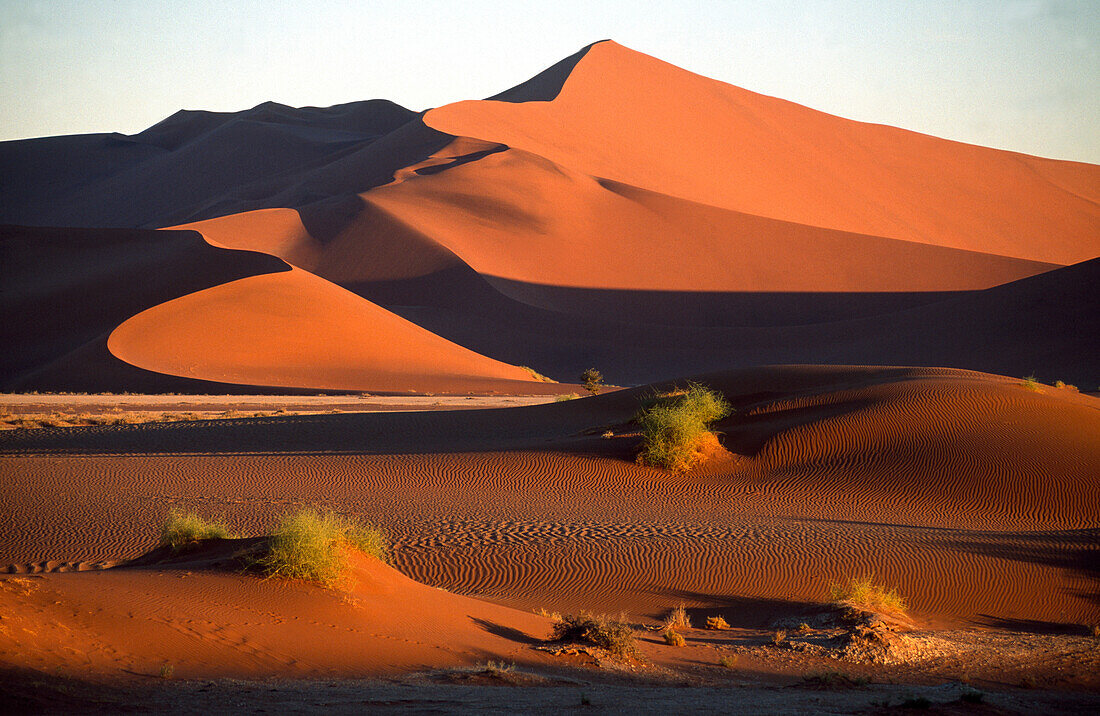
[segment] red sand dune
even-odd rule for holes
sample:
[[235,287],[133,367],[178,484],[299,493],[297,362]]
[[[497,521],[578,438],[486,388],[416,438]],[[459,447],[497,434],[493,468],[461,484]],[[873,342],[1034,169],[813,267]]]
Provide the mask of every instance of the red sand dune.
[[534,381],[528,371],[496,361],[457,346],[323,279],[296,268],[288,272],[250,277],[191,294],[153,307],[125,321],[112,332],[107,345],[112,354],[129,364],[160,373],[217,382],[297,388],[413,392],[506,389],[521,391]]
[[[57,225],[169,226],[199,231],[213,246],[276,256],[299,270],[284,275],[196,282],[185,264],[159,275],[158,299],[131,300],[140,262],[118,246],[85,259],[90,234],[57,228],[46,252],[65,266],[64,281],[46,277],[26,239],[0,245],[24,258],[5,262],[7,338],[26,349],[3,365],[4,384],[15,389],[173,389],[217,383],[238,390],[240,380],[270,389],[547,391],[514,365],[528,365],[563,380],[594,364],[616,382],[634,383],[724,367],[784,362],[945,365],[1095,384],[1096,302],[1079,296],[1100,250],[1100,171],[1096,166],[1034,158],[846,120],[695,75],[609,41],[585,49],[492,100],[455,103],[417,115],[382,100],[300,110],[267,103],[241,113],[182,112],[135,136],[105,135],[0,143],[0,160],[23,179],[0,187],[0,220]],[[74,285],[127,309],[86,320],[87,308],[67,309]],[[186,260],[159,248],[151,253],[162,266]],[[1043,283],[1027,279],[1055,269],[1065,271]],[[36,319],[50,312],[73,315],[58,322]],[[1067,308],[1058,307],[1055,295],[1073,295]]]
[[1049,160],[947,141],[899,129],[850,121],[699,76],[607,40],[590,47],[562,81],[560,92],[550,101],[465,101],[430,110],[423,120],[437,130],[506,144],[586,174],[742,212],[814,226],[1066,265],[1100,255],[1100,179],[1095,166]]
[[0,563],[17,563],[16,571],[87,568],[96,562],[137,556],[148,549],[169,506],[186,505],[224,518],[249,534],[259,534],[290,504],[324,504],[380,524],[393,536],[397,568],[421,582],[527,609],[626,611],[653,618],[678,602],[727,609],[727,620],[752,626],[825,598],[830,581],[871,572],[906,595],[920,618],[951,624],[1005,624],[1014,619],[1085,625],[1097,619],[1095,558],[1100,498],[1100,411],[1095,398],[1047,386],[1034,393],[1013,379],[947,369],[806,367],[736,370],[698,378],[725,392],[738,411],[718,426],[736,459],[677,477],[633,463],[638,437],[629,420],[644,389],[530,408],[448,413],[334,415],[0,434],[1,468],[8,484],[1,505],[12,525],[0,547]]
[[78,662],[84,675],[125,673],[157,677],[166,665],[174,678],[282,676],[304,678],[397,674],[424,669],[484,665],[487,660],[524,664],[550,662],[549,657],[525,648],[527,642],[548,636],[549,619],[435,589],[413,581],[374,558],[359,555],[353,558],[353,586],[344,593],[327,591],[311,585],[244,576],[212,565],[225,561],[234,546],[231,541],[152,566],[120,568],[94,573],[50,575],[50,579],[1,584],[0,601],[5,627],[0,633],[0,661],[17,656],[19,665],[48,673]]

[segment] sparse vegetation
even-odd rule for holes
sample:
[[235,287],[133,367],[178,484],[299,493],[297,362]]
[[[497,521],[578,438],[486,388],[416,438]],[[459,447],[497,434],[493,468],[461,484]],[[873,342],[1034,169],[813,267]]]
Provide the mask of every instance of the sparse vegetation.
[[730,628],[730,626],[723,617],[719,615],[720,616],[708,617],[706,621],[706,628],[712,630],[725,630]]
[[643,442],[638,458],[639,463],[664,468],[677,473],[690,469],[701,457],[701,449],[709,443],[716,443],[716,435],[708,429],[709,425],[730,415],[732,411],[730,405],[721,395],[702,385],[690,383],[687,389],[658,396],[640,410],[635,418],[642,430]]
[[518,366],[522,369],[528,372],[534,380],[547,383],[556,383],[558,382],[542,374],[527,366]]
[[170,547],[175,551],[179,551],[187,547],[196,545],[205,540],[216,539],[230,539],[234,537],[223,524],[207,520],[193,512],[186,512],[176,507],[169,511],[161,530],[160,545]]
[[553,625],[553,639],[557,641],[575,643],[587,644],[601,648],[616,656],[631,656],[637,653],[634,631],[631,626],[621,621],[615,621],[603,615],[598,616],[583,611],[580,615],[565,615]]
[[581,397],[575,393],[570,393],[568,394],[563,394],[555,396],[555,401],[557,403],[570,401]]
[[164,663],[161,667],[159,671],[159,677],[163,679],[168,679],[172,678],[174,671],[173,665],[169,663]]
[[1055,388],[1068,390],[1074,392],[1078,392],[1077,386],[1070,384],[1068,384],[1060,380],[1056,380],[1054,384]]
[[664,620],[663,625],[665,629],[691,629],[691,623],[690,618],[686,612],[685,605],[681,603],[671,610]]
[[680,634],[671,628],[666,628],[662,633],[665,643],[671,646],[680,647],[685,646],[686,642],[685,638]]
[[718,661],[719,665],[725,668],[729,669],[733,669],[736,667],[737,661],[736,657],[730,656],[723,656]]
[[862,577],[852,578],[845,583],[835,583],[830,586],[830,600],[838,605],[871,611],[901,614],[905,614],[908,608],[906,602],[896,591],[873,583],[874,575],[867,575]]
[[1021,386],[1028,390],[1037,392],[1041,390],[1041,385],[1034,375],[1029,375],[1024,378],[1021,384]]
[[772,635],[772,643],[777,646],[787,639],[787,632],[784,630],[776,630]]
[[604,379],[601,373],[594,368],[589,368],[582,372],[580,377],[584,385],[585,389],[594,395],[598,395],[604,386]]
[[383,560],[388,559],[388,549],[385,535],[377,529],[333,512],[320,513],[310,508],[283,515],[272,536],[267,552],[253,561],[254,565],[270,576],[308,580],[330,588],[338,586],[346,574],[348,549],[356,549]]

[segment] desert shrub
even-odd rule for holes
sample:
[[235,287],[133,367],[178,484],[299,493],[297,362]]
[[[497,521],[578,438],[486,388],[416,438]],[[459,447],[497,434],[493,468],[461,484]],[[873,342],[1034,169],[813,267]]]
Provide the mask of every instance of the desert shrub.
[[736,657],[730,656],[724,656],[720,658],[718,663],[723,667],[728,669],[732,669],[736,667],[737,661]]
[[1068,384],[1061,380],[1057,380],[1054,384],[1055,388],[1068,390],[1074,392],[1078,392],[1077,386],[1070,384]]
[[604,379],[600,371],[593,368],[589,368],[582,372],[580,377],[586,390],[595,395],[599,394],[603,387]]
[[555,401],[557,403],[570,401],[579,398],[580,396],[574,393],[570,393],[568,394],[563,394],[555,396]]
[[685,646],[686,642],[684,637],[673,629],[667,627],[662,633],[665,643],[671,646],[680,647]]
[[867,575],[862,577],[852,578],[845,583],[835,583],[830,586],[830,600],[837,604],[866,610],[904,614],[908,608],[904,599],[894,590],[873,583],[874,575]]
[[388,558],[387,542],[383,533],[376,528],[332,512],[320,513],[309,508],[283,515],[271,538],[266,552],[253,563],[269,576],[300,579],[312,581],[327,587],[335,587],[340,583],[347,569],[348,549],[356,549],[383,560]]
[[713,630],[722,630],[729,629],[730,626],[722,616],[715,616],[713,617],[708,617],[706,621],[706,628]]
[[780,644],[787,639],[788,634],[786,630],[776,630],[772,635],[772,643],[776,645]]
[[690,629],[692,625],[690,619],[685,609],[685,605],[681,603],[669,612],[662,625],[667,629]]
[[553,639],[557,641],[588,644],[604,649],[617,656],[628,656],[636,653],[634,630],[627,624],[620,621],[615,621],[603,615],[597,616],[587,612],[576,615],[565,615],[553,625]]
[[658,396],[642,408],[635,418],[642,430],[643,444],[637,460],[642,464],[665,468],[673,472],[683,472],[691,468],[700,458],[700,448],[708,442],[716,439],[715,434],[708,429],[708,425],[729,415],[732,411],[730,405],[721,395],[699,384],[691,383],[686,390]]
[[177,508],[173,508],[169,512],[161,529],[160,545],[170,547],[174,550],[178,551],[188,546],[195,545],[205,540],[216,539],[229,539],[234,537],[225,526],[219,523],[206,520],[194,512],[186,512]]
[[1021,386],[1028,390],[1039,392],[1041,389],[1041,385],[1034,375],[1024,377]]

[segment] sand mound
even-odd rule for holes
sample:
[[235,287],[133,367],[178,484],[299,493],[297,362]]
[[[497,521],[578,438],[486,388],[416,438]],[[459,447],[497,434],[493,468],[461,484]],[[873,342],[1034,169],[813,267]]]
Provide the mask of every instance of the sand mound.
[[826,599],[830,582],[871,573],[906,597],[918,615],[952,623],[1005,624],[1023,621],[1082,624],[1095,620],[1096,569],[1100,415],[1094,398],[1050,387],[1031,392],[1014,379],[943,369],[783,367],[723,372],[698,378],[725,392],[738,412],[720,425],[723,443],[740,459],[678,476],[634,464],[639,437],[628,421],[644,389],[544,406],[463,413],[334,415],[0,434],[7,488],[2,507],[14,519],[0,551],[0,562],[26,564],[103,561],[136,555],[170,506],[182,504],[219,514],[254,534],[292,503],[322,503],[382,525],[394,538],[397,567],[418,581],[528,609],[628,611],[654,617],[679,602],[720,609],[732,624],[757,624]]
[[20,666],[46,671],[79,667],[86,676],[129,674],[191,678],[214,677],[343,677],[402,673],[427,669],[471,666],[491,661],[541,664],[548,659],[526,647],[549,633],[549,619],[438,590],[413,581],[373,557],[355,556],[350,576],[355,584],[345,592],[332,592],[309,584],[271,580],[237,573],[224,566],[227,548],[224,544],[157,566],[128,567],[78,574],[52,574],[0,580],[0,600],[5,616],[5,628],[0,635],[0,658],[8,660],[18,653]]

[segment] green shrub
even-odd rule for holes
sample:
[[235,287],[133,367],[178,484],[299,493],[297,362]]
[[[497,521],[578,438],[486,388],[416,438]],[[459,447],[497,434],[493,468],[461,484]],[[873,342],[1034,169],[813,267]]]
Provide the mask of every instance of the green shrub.
[[356,549],[385,561],[388,557],[387,541],[382,531],[333,512],[320,513],[309,508],[283,515],[271,538],[267,553],[255,560],[255,565],[270,576],[308,580],[327,587],[335,587],[343,580],[348,565],[347,549]]
[[630,626],[620,621],[615,621],[603,615],[597,616],[583,611],[580,615],[565,615],[553,625],[553,640],[565,642],[588,644],[604,649],[617,656],[629,656],[636,654],[636,648],[634,632]]
[[230,539],[234,537],[225,526],[219,523],[208,521],[193,512],[186,512],[174,507],[168,514],[161,530],[160,545],[170,547],[176,551],[195,545],[205,540],[216,539]]
[[599,394],[603,387],[604,378],[600,372],[592,367],[584,371],[580,376],[586,390],[595,395]]
[[906,614],[907,605],[904,599],[893,589],[888,589],[873,583],[873,574],[861,577],[849,579],[847,583],[835,583],[830,586],[830,600],[837,604],[871,611],[890,612],[901,614]]
[[642,430],[643,444],[637,460],[642,464],[664,468],[674,472],[683,472],[691,468],[700,458],[700,448],[716,440],[715,434],[708,429],[708,425],[730,415],[732,410],[729,404],[721,395],[699,384],[690,383],[687,389],[658,396],[643,407],[635,417]]

